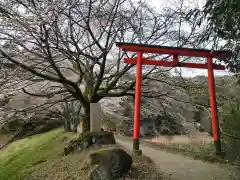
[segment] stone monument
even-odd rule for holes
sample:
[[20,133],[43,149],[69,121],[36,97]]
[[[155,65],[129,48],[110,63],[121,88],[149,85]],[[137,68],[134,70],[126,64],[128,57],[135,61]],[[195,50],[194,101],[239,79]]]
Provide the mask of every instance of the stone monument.
[[101,130],[102,120],[103,120],[105,115],[99,103],[91,103],[90,106],[90,131],[93,132],[100,132]]

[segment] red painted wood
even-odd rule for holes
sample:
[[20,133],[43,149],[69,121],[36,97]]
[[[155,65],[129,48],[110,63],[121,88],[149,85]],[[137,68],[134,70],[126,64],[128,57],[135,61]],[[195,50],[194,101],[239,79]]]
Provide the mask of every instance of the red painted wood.
[[133,46],[129,45],[123,45],[120,47],[123,51],[134,52],[152,53],[164,54],[168,54],[172,55],[177,54],[180,56],[200,57],[208,57],[210,56],[214,58],[223,55],[223,52],[215,51],[211,52],[207,51],[206,52],[202,51],[199,51],[195,50],[195,51],[187,49],[173,49],[175,48],[170,49],[164,48],[150,47],[136,46],[138,45]]
[[[207,63],[203,64],[197,63],[192,63],[184,62],[177,65],[174,61],[167,61],[155,60],[143,59],[142,62],[142,64],[147,65],[165,66],[168,67],[180,67],[191,68],[204,69],[208,69],[208,65]],[[124,58],[124,62],[126,63],[133,64],[137,64],[137,59],[135,58]],[[225,67],[221,65],[219,65],[213,64],[213,69],[220,70],[225,70]]]
[[[217,65],[213,64],[212,58],[223,58],[231,54],[230,52],[224,51],[212,51],[201,49],[182,48],[178,48],[163,46],[153,46],[140,44],[122,43],[116,43],[123,51],[136,52],[138,53],[137,59],[135,58],[125,58],[124,61],[125,63],[136,64],[136,77],[135,100],[134,125],[134,131],[133,138],[137,140],[139,139],[140,125],[140,107],[141,97],[142,65],[151,65],[171,67],[184,67],[189,68],[208,69],[208,82],[210,98],[211,109],[212,119],[212,125],[214,141],[219,143],[215,143],[216,147],[216,151],[221,152],[221,146],[220,137],[219,124],[217,114],[217,108],[215,87],[214,78],[214,74],[213,69],[221,70],[225,70],[225,66]],[[154,60],[146,59],[142,58],[143,53],[149,53],[166,54],[173,55],[173,61]],[[203,64],[195,63],[182,62],[178,62],[180,56],[199,57],[203,57],[207,58],[207,63]]]
[[142,53],[140,52],[138,52],[137,59],[136,76],[136,80],[135,97],[135,103],[134,120],[134,128],[133,139],[139,139],[140,125],[140,111],[141,97],[141,93],[142,75]]
[[176,54],[174,54],[173,57],[173,61],[174,63],[178,63],[179,61],[179,56]]
[[210,99],[211,110],[212,118],[212,123],[213,135],[214,141],[218,141],[220,140],[219,129],[219,124],[217,114],[217,109],[216,96],[215,87],[214,76],[213,67],[212,58],[210,57],[207,58],[208,66],[208,83]]

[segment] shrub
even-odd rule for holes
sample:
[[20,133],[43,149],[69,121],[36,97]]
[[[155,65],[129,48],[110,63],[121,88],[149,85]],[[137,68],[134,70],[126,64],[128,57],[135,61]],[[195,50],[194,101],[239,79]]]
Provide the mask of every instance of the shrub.
[[51,112],[46,114],[41,114],[35,115],[29,118],[27,116],[25,119],[22,117],[18,117],[18,116],[10,118],[8,122],[7,122],[2,126],[0,130],[0,134],[1,134],[8,137],[8,139],[0,149],[6,146],[10,143],[16,140],[31,136],[33,135],[42,133],[47,132],[60,127],[63,126],[63,121],[55,116],[54,113]]
[[238,135],[240,131],[240,103],[232,103],[225,107],[221,117],[221,126],[224,131],[228,133],[235,134],[233,135]]
[[80,119],[82,119],[82,106],[80,102],[74,101],[70,101],[72,102],[65,102],[62,104],[61,104],[60,108],[56,109],[56,111],[58,115],[58,117],[64,121],[64,127],[65,131],[69,132],[70,131],[75,131],[77,130],[77,126],[80,122]]
[[224,143],[224,147],[226,152],[227,158],[236,160],[240,155],[239,149],[240,147],[240,139],[239,135],[240,131],[240,103],[231,103],[227,105],[225,105],[225,106],[221,113],[220,125],[222,133],[222,138]]
[[17,118],[10,119],[8,123],[7,121],[2,127],[1,130],[0,130],[2,134],[13,134],[21,128],[19,127],[22,127],[24,123],[24,120],[20,118],[16,117]]

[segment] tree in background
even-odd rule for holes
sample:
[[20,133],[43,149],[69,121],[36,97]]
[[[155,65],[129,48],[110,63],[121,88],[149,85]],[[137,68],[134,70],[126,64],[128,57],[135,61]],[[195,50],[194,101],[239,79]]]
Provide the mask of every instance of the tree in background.
[[239,55],[240,49],[240,1],[238,0],[207,0],[207,1],[204,7],[204,13],[208,21],[209,27],[209,32],[213,32],[213,36],[220,38],[226,42],[225,46],[222,48],[227,48],[234,52],[234,56],[229,59],[226,59],[226,63],[229,65],[230,69],[234,72],[238,72],[240,69]]
[[[230,68],[231,71],[234,72],[237,77],[238,81],[228,81],[222,79],[222,83],[219,87],[219,91],[223,92],[219,99],[220,105],[219,111],[220,111],[221,126],[223,135],[228,137],[227,141],[231,141],[234,139],[236,145],[236,139],[239,139],[238,135],[239,129],[239,111],[240,113],[239,105],[239,101],[240,101],[238,97],[239,91],[239,78],[240,63],[239,59],[240,51],[240,0],[231,0],[227,1],[217,0],[208,0],[204,7],[204,13],[208,21],[210,30],[216,38],[219,38],[225,41],[223,48],[227,48],[233,51],[233,56],[225,60]],[[238,146],[234,148],[239,148]]]
[[[109,0],[104,0],[100,1],[94,0],[77,0],[67,1],[63,0],[47,1],[8,0],[0,2],[1,21],[0,30],[0,40],[3,42],[11,42],[16,48],[10,50],[5,46],[0,45],[0,53],[6,59],[19,67],[24,71],[31,75],[29,78],[32,82],[52,82],[45,89],[38,92],[30,92],[26,87],[22,90],[29,95],[40,97],[51,98],[58,95],[67,98],[75,99],[81,103],[84,110],[84,115],[83,120],[84,130],[88,131],[90,127],[90,103],[94,103],[98,102],[105,97],[119,97],[129,95],[134,95],[135,80],[128,80],[125,76],[133,70],[134,66],[129,64],[125,65],[121,62],[124,56],[133,57],[136,55],[132,53],[127,54],[119,51],[114,45],[116,41],[133,42],[163,45],[163,44],[180,46],[195,47],[197,43],[196,39],[202,35],[198,27],[198,18],[184,18],[188,10],[187,6],[183,6],[184,1],[181,0],[180,6],[169,8],[163,8],[160,12],[156,12],[149,4],[143,1]],[[144,70],[143,78],[147,78],[150,74],[167,70],[153,67]],[[188,25],[190,31],[183,31],[182,24]],[[143,96],[150,96],[148,91],[143,91]]]
[[240,6],[240,2],[237,0],[224,1],[220,0],[207,0],[204,11],[214,31],[220,36],[227,39],[239,39],[240,33],[239,31],[240,27],[240,9],[239,11]]

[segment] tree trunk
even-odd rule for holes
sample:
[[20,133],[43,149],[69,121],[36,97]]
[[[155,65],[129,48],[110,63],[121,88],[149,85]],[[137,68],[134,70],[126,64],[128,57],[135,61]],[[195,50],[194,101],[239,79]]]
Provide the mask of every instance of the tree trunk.
[[83,132],[90,132],[90,105],[86,107],[84,107],[83,125]]
[[65,132],[71,132],[71,123],[69,121],[65,121],[64,124],[64,128]]

